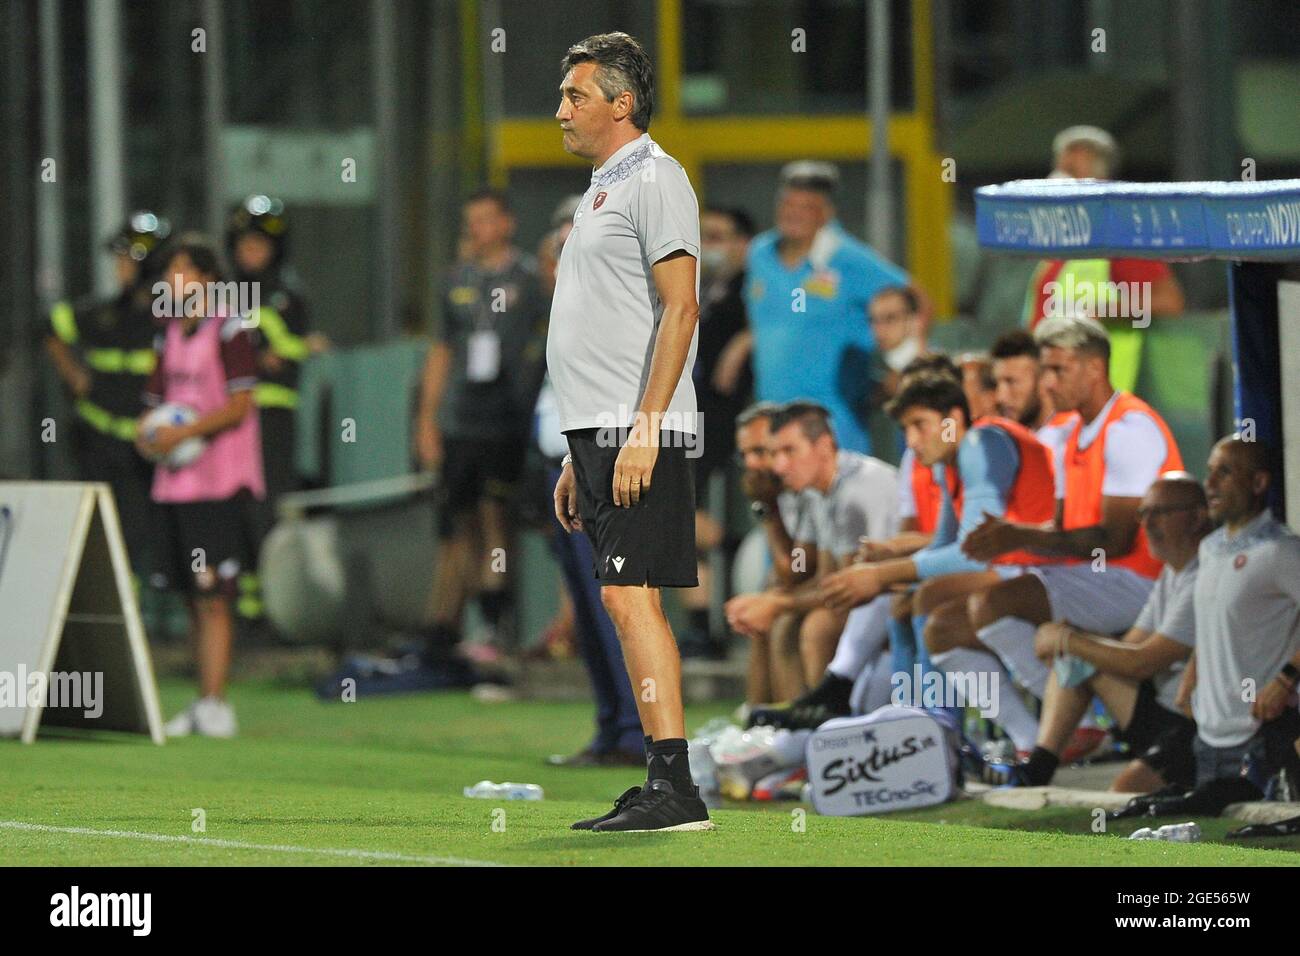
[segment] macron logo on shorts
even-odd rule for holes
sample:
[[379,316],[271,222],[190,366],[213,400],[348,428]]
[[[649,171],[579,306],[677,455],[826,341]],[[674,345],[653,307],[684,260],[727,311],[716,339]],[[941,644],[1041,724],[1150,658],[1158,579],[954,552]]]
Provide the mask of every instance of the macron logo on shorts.
[[616,569],[616,571],[621,572],[622,567],[625,561],[625,558],[621,556],[616,556],[611,557]]

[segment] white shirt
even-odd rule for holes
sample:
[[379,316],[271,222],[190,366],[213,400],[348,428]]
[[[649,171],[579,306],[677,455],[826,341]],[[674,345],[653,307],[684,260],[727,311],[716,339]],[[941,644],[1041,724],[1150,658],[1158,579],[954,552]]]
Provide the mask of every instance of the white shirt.
[[[1164,566],[1155,581],[1147,601],[1133,625],[1137,629],[1153,634],[1157,634],[1190,648],[1195,648],[1196,630],[1194,603],[1195,584],[1198,576],[1199,560],[1194,558],[1182,569],[1176,572],[1168,563]],[[1167,709],[1176,713],[1180,712],[1175,702],[1185,662],[1180,660],[1151,678],[1156,691],[1156,701]]]
[[912,477],[912,473],[915,462],[915,455],[910,447],[903,452],[898,469],[897,516],[900,522],[905,519],[909,518],[916,519],[918,514]]
[[[623,427],[632,423],[649,379],[651,361],[664,308],[654,283],[651,266],[674,251],[683,250],[698,259],[701,244],[698,202],[683,167],[644,134],[620,148],[592,173],[591,184],[574,214],[574,226],[560,254],[550,318],[547,349],[548,372],[557,397],[562,430]],[[660,428],[695,435],[697,406],[692,377],[698,342],[697,330]]]
[[539,450],[548,458],[561,458],[568,453],[568,445],[560,425],[559,411],[554,392],[549,379],[545,379],[539,392],[534,412],[536,423],[536,439]]
[[[1132,409],[1114,422],[1106,432],[1102,497],[1142,497],[1158,476],[1168,453],[1163,433],[1148,413]],[[1110,411],[1121,393],[1116,390],[1096,417],[1081,428],[1078,445],[1080,450],[1086,449],[1097,438]]]
[[1070,413],[1060,420],[1059,424],[1053,424],[1054,416],[1045,424],[1034,432],[1038,440],[1051,451],[1054,468],[1054,481],[1055,497],[1059,500],[1064,498],[1065,490],[1065,465],[1064,456],[1069,437],[1078,421],[1078,413]]
[[[1194,589],[1197,683],[1193,697],[1193,711],[1201,740],[1213,747],[1232,747],[1250,740],[1260,725],[1250,714],[1253,701],[1300,647],[1300,539],[1266,510],[1229,538],[1226,527],[1217,529],[1202,541],[1199,551],[1200,568]],[[1247,679],[1253,681],[1253,697],[1244,700]]]
[[787,533],[794,542],[813,542],[816,535],[813,517],[814,507],[808,491],[798,492],[787,490],[779,493],[777,500],[778,511]]
[[831,552],[837,559],[856,552],[861,536],[881,541],[897,533],[897,469],[883,461],[851,450],[842,449],[838,452],[836,471],[828,490],[824,495],[816,489],[808,489],[813,501],[817,545],[819,549]]

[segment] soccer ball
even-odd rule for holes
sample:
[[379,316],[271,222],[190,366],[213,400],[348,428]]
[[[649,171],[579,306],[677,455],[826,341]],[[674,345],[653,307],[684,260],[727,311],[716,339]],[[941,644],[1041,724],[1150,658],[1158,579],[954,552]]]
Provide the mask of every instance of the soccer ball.
[[[142,422],[142,431],[147,440],[152,441],[158,428],[165,425],[172,426],[185,425],[197,419],[198,415],[197,411],[191,407],[180,403],[166,403],[152,410]],[[205,440],[198,437],[191,437],[179,443],[165,456],[148,456],[151,461],[161,462],[171,469],[183,468],[193,463],[203,452],[206,446]]]

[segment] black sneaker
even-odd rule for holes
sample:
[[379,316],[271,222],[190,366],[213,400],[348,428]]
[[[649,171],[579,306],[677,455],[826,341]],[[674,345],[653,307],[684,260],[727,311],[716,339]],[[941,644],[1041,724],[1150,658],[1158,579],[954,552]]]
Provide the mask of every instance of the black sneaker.
[[817,701],[809,702],[796,701],[790,705],[756,708],[750,712],[747,729],[756,726],[769,726],[775,729],[798,730],[814,730],[831,719],[849,716],[851,712],[848,708],[841,708]]
[[611,818],[595,823],[592,827],[593,832],[626,832],[711,830],[716,828],[709,818],[707,807],[698,795],[698,789],[692,785],[690,795],[678,794],[668,780],[657,779],[650,782],[649,786],[635,794],[624,808]]
[[1254,823],[1229,832],[1226,837],[1233,839],[1242,838],[1300,836],[1300,816],[1299,816],[1272,823]]
[[842,708],[823,702],[819,702],[796,703],[790,709],[784,722],[784,727],[789,730],[816,729],[829,720],[850,716],[849,708]]
[[641,787],[637,786],[629,789],[616,799],[613,809],[601,816],[576,822],[570,825],[572,830],[592,830],[595,825],[612,819],[619,815],[641,792]]

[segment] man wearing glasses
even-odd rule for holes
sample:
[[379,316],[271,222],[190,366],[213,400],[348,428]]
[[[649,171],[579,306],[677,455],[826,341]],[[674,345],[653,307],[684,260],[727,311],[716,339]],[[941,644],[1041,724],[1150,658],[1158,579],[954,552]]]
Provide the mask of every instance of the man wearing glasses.
[[1060,621],[1040,625],[1035,638],[1035,653],[1055,673],[1047,679],[1036,746],[1027,760],[1007,769],[1007,783],[1037,787],[1050,783],[1061,756],[1096,695],[1116,719],[1118,738],[1127,743],[1134,758],[1111,783],[1112,791],[1147,793],[1175,783],[1190,789],[1196,778],[1195,725],[1178,704],[1181,675],[1195,644],[1194,594],[1200,541],[1212,530],[1205,493],[1194,477],[1182,471],[1164,474],[1147,492],[1137,512],[1154,556],[1165,563],[1134,625],[1120,638],[1093,633]]

